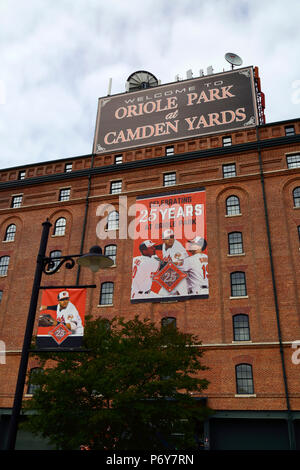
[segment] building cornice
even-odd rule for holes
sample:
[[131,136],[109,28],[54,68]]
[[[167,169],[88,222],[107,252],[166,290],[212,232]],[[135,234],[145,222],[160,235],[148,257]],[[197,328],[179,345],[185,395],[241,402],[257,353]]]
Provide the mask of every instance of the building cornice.
[[[108,165],[81,170],[77,170],[66,173],[57,173],[43,176],[27,178],[23,180],[15,180],[0,183],[0,190],[15,188],[22,188],[28,186],[54,182],[62,180],[67,181],[78,178],[98,175],[120,173],[127,171],[156,166],[161,166],[200,159],[230,155],[248,152],[253,152],[274,147],[286,146],[291,144],[300,143],[300,134],[295,135],[269,139],[233,145],[228,147],[219,147],[167,156],[132,161],[119,164]],[[87,155],[84,157],[92,157],[92,155]]]

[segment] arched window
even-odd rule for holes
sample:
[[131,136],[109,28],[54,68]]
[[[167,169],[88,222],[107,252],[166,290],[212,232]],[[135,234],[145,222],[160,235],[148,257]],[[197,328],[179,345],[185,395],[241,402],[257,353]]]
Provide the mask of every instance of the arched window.
[[246,296],[247,294],[245,273],[243,272],[235,272],[230,274],[231,280],[231,296],[234,297]]
[[61,236],[65,235],[66,225],[66,219],[62,217],[58,219],[57,219],[55,223],[54,230],[54,235]]
[[119,228],[119,213],[116,211],[112,211],[114,212],[110,212],[107,219],[107,230],[118,230]]
[[226,200],[226,215],[235,215],[240,214],[240,202],[238,197],[233,195],[233,196],[228,197]]
[[228,234],[228,248],[229,254],[242,254],[243,252],[243,244],[242,233],[240,232],[232,232]]
[[296,187],[293,191],[293,197],[294,203],[294,207],[300,207],[300,187]]
[[7,274],[10,258],[9,256],[4,256],[0,258],[0,276],[6,276]]
[[105,245],[104,254],[105,256],[109,256],[113,261],[115,266],[116,262],[117,246],[115,245],[107,245],[106,247]]
[[32,383],[35,375],[41,372],[42,372],[43,369],[36,367],[37,368],[32,368],[30,371],[28,385],[27,393],[31,395],[33,395],[37,389],[38,390],[40,387],[40,385]]
[[4,241],[14,241],[16,232],[16,225],[14,224],[10,224],[7,228],[6,230],[5,237]]
[[250,336],[249,321],[248,315],[244,314],[238,314],[233,316],[233,333],[234,341],[248,341],[250,340]]
[[101,284],[100,301],[100,305],[111,305],[113,304],[113,300],[114,284],[113,282],[105,282]]
[[237,394],[253,394],[254,392],[253,379],[252,366],[249,364],[238,364],[236,367],[236,380]]

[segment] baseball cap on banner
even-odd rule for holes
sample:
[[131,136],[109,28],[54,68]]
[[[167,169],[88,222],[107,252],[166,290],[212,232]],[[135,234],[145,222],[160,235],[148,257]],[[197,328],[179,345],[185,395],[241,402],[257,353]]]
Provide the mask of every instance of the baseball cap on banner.
[[191,248],[192,245],[196,245],[202,249],[203,250],[205,249],[207,244],[206,240],[203,237],[197,236],[195,238],[187,242],[187,246],[188,244]]
[[63,291],[59,293],[58,296],[58,300],[70,299],[69,298],[69,293],[67,291]]
[[143,250],[146,249],[155,245],[155,243],[150,240],[146,240],[145,242],[141,243],[139,247],[141,249],[139,250]]
[[174,233],[172,229],[168,229],[164,231],[162,237],[163,239],[167,239],[172,238],[174,237]]

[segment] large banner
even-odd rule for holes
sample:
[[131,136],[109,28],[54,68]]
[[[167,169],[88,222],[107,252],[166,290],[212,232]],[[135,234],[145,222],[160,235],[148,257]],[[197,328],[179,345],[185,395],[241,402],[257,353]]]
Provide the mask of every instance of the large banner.
[[208,298],[209,293],[208,274],[208,260],[207,247],[205,190],[201,188],[195,190],[148,196],[137,199],[136,208],[134,245],[133,252],[131,296],[131,303],[144,302],[151,302],[175,300],[183,300],[195,298]]
[[193,79],[176,82],[143,90],[104,97],[99,99],[93,153],[103,153],[121,151],[126,149],[196,137],[202,135],[248,128],[257,125],[258,121],[256,96],[254,84],[253,67],[247,67]]
[[86,288],[69,288],[67,289],[47,289],[43,290],[38,321],[37,340],[37,346],[39,349],[48,348],[76,348],[81,347],[84,333],[84,323],[86,300]]

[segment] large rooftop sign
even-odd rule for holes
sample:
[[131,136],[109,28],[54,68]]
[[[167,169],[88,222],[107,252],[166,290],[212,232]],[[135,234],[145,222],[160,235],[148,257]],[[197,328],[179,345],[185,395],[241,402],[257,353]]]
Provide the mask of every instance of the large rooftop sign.
[[94,145],[94,153],[103,153],[121,151],[125,149],[169,142],[176,140],[198,137],[204,135],[249,128],[258,124],[257,107],[252,66],[194,79],[176,82],[143,90],[104,97],[99,99]]

